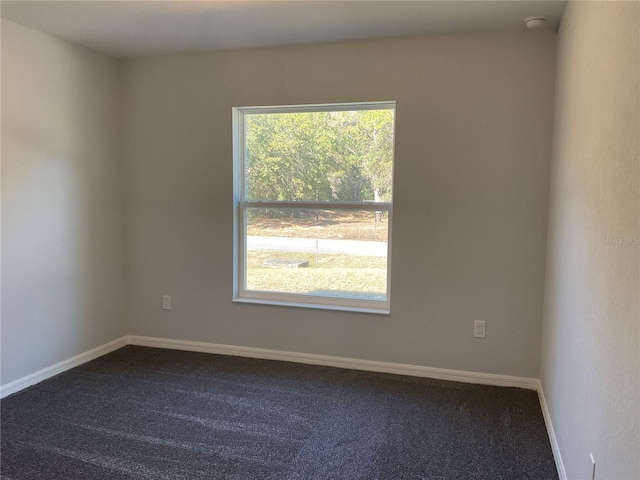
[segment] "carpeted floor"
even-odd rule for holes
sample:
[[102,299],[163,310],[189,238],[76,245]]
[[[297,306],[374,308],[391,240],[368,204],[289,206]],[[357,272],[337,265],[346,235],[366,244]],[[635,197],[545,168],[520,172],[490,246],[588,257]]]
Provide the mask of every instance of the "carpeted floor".
[[1,479],[39,479],[147,479],[306,480],[531,479],[547,480],[558,479],[536,392],[520,389],[484,386],[298,364],[129,346],[1,400]]

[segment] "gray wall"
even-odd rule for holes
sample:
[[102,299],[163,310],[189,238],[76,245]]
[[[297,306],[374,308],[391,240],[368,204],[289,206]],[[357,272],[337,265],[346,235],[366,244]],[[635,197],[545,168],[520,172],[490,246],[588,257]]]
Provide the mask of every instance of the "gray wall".
[[120,130],[119,64],[114,60],[2,19],[2,104],[1,134],[2,138],[2,308],[1,371],[4,384],[111,341],[126,333],[123,303],[124,291],[124,224],[122,162]]
[[[130,334],[294,351],[530,377],[538,377],[555,70],[555,32],[514,32],[436,36],[323,45],[160,56],[125,62],[125,138],[128,278],[127,307]],[[231,108],[235,106],[364,101],[397,100],[397,122],[391,316],[379,316],[232,303],[232,171]],[[487,339],[473,339],[473,320],[487,320]],[[172,294],[172,312],[161,311],[161,294]]]
[[639,163],[638,150],[639,122],[640,4],[633,2],[570,2],[560,31],[558,50],[558,71],[548,246],[541,380],[569,479],[591,479],[590,451],[595,455],[597,479],[640,479],[640,399],[639,222]]

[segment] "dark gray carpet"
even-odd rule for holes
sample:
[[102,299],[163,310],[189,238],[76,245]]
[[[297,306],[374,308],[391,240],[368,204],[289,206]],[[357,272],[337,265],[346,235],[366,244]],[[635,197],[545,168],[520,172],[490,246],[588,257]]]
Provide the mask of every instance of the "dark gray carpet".
[[536,392],[519,389],[485,386],[252,359],[129,346],[1,400],[1,479],[155,479],[297,480],[408,479],[536,479],[558,479]]

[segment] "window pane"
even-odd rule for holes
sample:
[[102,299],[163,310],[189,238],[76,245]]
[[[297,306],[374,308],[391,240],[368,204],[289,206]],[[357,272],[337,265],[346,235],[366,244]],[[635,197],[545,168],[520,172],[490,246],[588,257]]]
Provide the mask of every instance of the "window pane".
[[246,290],[301,294],[343,298],[377,300],[387,300],[387,262],[388,212],[329,210],[246,208]]
[[371,201],[392,202],[394,110],[390,109],[374,110],[277,113],[246,113],[245,118],[245,200],[262,201]]

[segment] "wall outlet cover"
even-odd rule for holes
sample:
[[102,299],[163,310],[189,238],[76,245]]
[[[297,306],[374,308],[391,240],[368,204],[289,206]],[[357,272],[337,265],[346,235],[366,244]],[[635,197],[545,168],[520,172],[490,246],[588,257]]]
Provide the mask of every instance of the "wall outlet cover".
[[486,322],[484,321],[474,321],[474,337],[479,338],[485,338],[486,336]]

